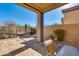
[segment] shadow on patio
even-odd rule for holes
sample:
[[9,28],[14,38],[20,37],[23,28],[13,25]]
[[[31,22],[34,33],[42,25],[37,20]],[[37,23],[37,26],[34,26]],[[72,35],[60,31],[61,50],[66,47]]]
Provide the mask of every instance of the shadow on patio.
[[[37,52],[42,55],[46,55],[45,51],[45,47],[43,43],[39,42],[35,39],[27,41],[26,41],[22,39],[23,41],[25,41],[20,44],[25,44],[25,46],[15,50],[10,52],[3,55],[1,56],[13,56],[18,54],[24,51],[29,48],[31,48]],[[30,52],[29,50],[28,54]],[[30,55],[31,57],[31,54]],[[27,56],[27,55],[26,54],[26,56]]]

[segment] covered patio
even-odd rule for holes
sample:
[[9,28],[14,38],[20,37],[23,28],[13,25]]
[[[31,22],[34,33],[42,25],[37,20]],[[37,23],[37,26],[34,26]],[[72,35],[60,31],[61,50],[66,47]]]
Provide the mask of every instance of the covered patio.
[[[4,49],[0,49],[3,51],[1,52],[2,54],[0,55],[5,56],[47,56],[45,55],[49,56],[48,55],[47,53],[51,53],[53,49],[51,48],[53,45],[51,41],[53,40],[47,42],[45,43],[49,45],[45,46],[45,44],[44,46],[46,39],[44,36],[44,13],[48,12],[64,5],[68,3],[19,3],[21,4],[16,4],[18,5],[30,10],[31,10],[36,13],[38,14],[37,25],[37,31],[36,36],[37,34],[36,38],[20,38],[18,37],[17,39],[15,38],[14,37],[12,41],[9,40],[3,41],[3,39],[1,45],[3,42],[4,45],[2,47],[4,46]],[[54,51],[55,54],[51,54],[51,56],[55,56],[53,55],[58,56],[68,56],[66,55],[70,56],[75,55],[75,56],[79,55],[79,48],[73,47],[73,44],[71,47],[70,44],[65,44],[62,42],[63,43],[57,42],[55,42],[55,45],[54,45],[56,49],[54,50],[58,49],[58,51]],[[8,47],[9,45],[9,48],[7,48],[7,53],[6,51],[6,47]],[[47,47],[48,51],[46,49]]]
[[[23,7],[33,11],[37,13],[38,14],[37,27],[37,39],[39,42],[43,42],[45,40],[44,37],[44,13],[48,12],[52,10],[62,6],[68,3],[19,3],[21,4],[17,4]],[[49,19],[49,21],[50,21],[50,20]]]
[[[48,12],[62,6],[67,4],[67,3],[23,3],[23,4],[17,4],[23,7],[33,11],[35,12],[38,14],[38,20],[37,20],[38,22],[37,22],[37,41],[39,41],[39,42],[44,42],[47,39],[44,37],[44,13]],[[79,52],[79,51],[75,50],[79,48],[72,47],[72,46],[67,46],[67,45],[64,45],[64,47],[62,48],[62,50],[60,50],[59,54],[56,55],[68,55],[68,53],[66,53],[67,52],[67,49],[70,49],[71,51],[74,51],[74,52],[72,52],[72,54],[69,51],[70,55],[79,55],[77,52]],[[65,52],[64,50],[66,50]],[[64,53],[64,54],[61,54]],[[49,21],[50,21],[50,20]],[[61,44],[60,45],[61,45]],[[65,49],[64,49],[65,48]],[[73,49],[72,48],[73,48]],[[71,49],[72,49],[72,50]],[[63,52],[62,51],[63,51]]]

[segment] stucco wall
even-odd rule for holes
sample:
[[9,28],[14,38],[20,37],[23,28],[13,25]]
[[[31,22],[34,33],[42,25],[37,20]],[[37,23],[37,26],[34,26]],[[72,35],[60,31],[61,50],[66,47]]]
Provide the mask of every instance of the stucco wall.
[[79,44],[79,24],[63,24],[65,25],[53,26],[49,27],[45,27],[44,32],[44,36],[45,38],[49,36],[49,35],[53,33],[54,30],[58,29],[62,29],[66,31],[65,40],[64,38],[65,42],[74,44],[78,46]]
[[79,23],[79,9],[76,9],[78,10],[74,10],[69,12],[64,13],[64,18],[63,21],[64,19],[64,24],[72,24]]

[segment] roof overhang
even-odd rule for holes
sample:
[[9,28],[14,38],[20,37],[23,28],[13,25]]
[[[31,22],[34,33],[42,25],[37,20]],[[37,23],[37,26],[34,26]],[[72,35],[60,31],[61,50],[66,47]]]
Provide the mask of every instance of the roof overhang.
[[79,10],[79,5],[69,8],[62,10],[63,14],[64,13],[70,12],[75,10]]
[[62,6],[68,3],[19,3],[17,4],[23,7],[33,11],[37,13],[39,12],[44,13],[57,8]]

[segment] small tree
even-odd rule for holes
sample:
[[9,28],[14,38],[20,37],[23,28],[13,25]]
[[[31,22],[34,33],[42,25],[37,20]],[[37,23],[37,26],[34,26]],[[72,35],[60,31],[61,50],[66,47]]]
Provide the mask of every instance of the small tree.
[[27,33],[27,24],[25,24],[25,30]]

